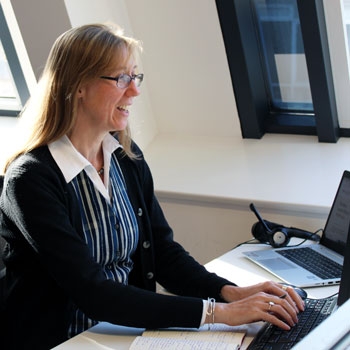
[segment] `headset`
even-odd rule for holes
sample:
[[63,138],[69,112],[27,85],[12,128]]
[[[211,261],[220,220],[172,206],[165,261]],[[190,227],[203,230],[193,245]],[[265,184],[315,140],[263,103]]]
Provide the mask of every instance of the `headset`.
[[259,221],[253,224],[251,231],[253,236],[262,243],[266,243],[271,245],[272,247],[277,248],[285,247],[289,242],[291,237],[301,238],[316,241],[318,242],[320,240],[320,236],[315,233],[313,233],[296,228],[292,227],[288,228],[282,225],[264,220],[262,218],[252,202],[249,207],[257,217]]

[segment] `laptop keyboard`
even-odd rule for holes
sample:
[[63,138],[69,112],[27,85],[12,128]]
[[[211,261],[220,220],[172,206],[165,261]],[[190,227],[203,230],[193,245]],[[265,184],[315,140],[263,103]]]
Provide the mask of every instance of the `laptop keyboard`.
[[277,253],[283,256],[302,267],[313,273],[317,276],[323,279],[337,278],[341,279],[342,269],[342,265],[339,264],[319,253],[308,247],[304,247],[306,248],[301,248],[289,250],[276,250]]
[[298,324],[288,331],[284,331],[277,327],[267,323],[257,335],[249,346],[247,350],[281,350],[290,349],[326,318],[331,314],[336,304],[337,297],[331,297],[323,299],[305,299],[305,310],[298,315],[299,320]]

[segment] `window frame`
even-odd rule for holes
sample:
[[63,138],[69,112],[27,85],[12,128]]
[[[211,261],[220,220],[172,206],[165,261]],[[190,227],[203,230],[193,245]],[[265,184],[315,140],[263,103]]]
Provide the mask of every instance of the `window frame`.
[[328,42],[323,4],[322,0],[307,1],[303,0],[297,0],[299,14],[310,86],[314,109],[314,113],[306,113],[278,112],[270,110],[268,92],[265,83],[263,67],[258,37],[254,22],[253,8],[248,0],[216,0],[216,4],[229,66],[231,78],[236,100],[243,138],[260,138],[266,133],[313,135],[318,137],[319,142],[336,142],[340,136],[348,136],[349,129],[343,129],[339,127]]
[[[30,93],[20,62],[9,28],[3,8],[0,1],[0,37],[3,47],[14,81],[17,90],[21,105],[24,106],[26,102],[30,97]],[[0,117],[17,117],[21,110],[16,110],[4,109],[0,107]]]

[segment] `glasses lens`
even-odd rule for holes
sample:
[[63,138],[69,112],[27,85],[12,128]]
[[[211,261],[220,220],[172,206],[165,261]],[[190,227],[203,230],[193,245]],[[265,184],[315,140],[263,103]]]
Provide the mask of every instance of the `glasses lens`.
[[135,83],[138,88],[141,84],[143,80],[143,74],[139,74],[135,76]]
[[117,86],[120,88],[125,88],[129,85],[131,81],[131,77],[130,76],[126,74],[123,74],[118,77]]

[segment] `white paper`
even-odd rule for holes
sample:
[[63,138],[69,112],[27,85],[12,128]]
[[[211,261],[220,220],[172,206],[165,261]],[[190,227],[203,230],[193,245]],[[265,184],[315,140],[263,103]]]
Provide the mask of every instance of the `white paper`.
[[238,350],[245,336],[245,332],[241,331],[236,327],[232,327],[216,324],[211,327],[211,330],[207,330],[206,326],[199,329],[178,329],[156,330],[146,330],[142,336],[137,337],[131,345],[130,350],[162,350],[166,349],[183,350]]

